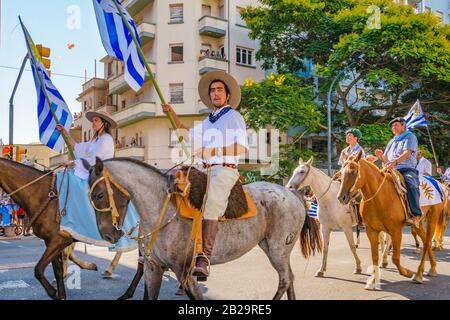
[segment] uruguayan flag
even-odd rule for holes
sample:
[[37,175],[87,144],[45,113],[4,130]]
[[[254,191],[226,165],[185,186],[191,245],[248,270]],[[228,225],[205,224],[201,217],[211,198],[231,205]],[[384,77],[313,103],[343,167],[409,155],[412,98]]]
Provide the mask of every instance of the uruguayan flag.
[[407,130],[410,130],[416,127],[425,126],[427,126],[427,122],[425,118],[425,116],[422,110],[419,99],[417,100],[413,106],[411,108],[408,113],[405,117],[407,128]]
[[[125,80],[134,91],[138,91],[142,86],[144,82],[145,70],[144,64],[138,53],[138,51],[130,33],[129,32],[125,23],[122,19],[120,14],[115,5],[113,0],[93,0],[94,7],[101,38],[105,49],[109,55],[125,62]],[[124,8],[118,3],[125,17],[131,26],[140,46],[141,46],[137,30],[134,22],[132,18]]]
[[318,218],[318,214],[319,208],[318,203],[314,201],[307,201],[308,212],[307,213],[310,217],[317,218]]
[[[41,61],[40,55],[26,28],[22,24],[24,32],[31,66],[37,94],[38,106],[37,105],[38,112],[39,134],[40,140],[43,144],[56,151],[61,152],[62,148],[65,143],[61,134],[56,128],[56,121],[50,108],[49,103],[60,124],[69,130],[72,124],[73,120],[71,113],[64,99],[51,81],[47,71]],[[46,92],[49,101],[47,101],[44,91]]]

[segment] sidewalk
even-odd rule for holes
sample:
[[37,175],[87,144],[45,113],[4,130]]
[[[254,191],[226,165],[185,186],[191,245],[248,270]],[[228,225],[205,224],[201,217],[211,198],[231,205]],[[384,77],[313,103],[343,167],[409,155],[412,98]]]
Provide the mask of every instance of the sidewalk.
[[4,241],[21,240],[35,240],[40,239],[34,235],[29,235],[31,236],[26,237],[22,235],[19,236],[8,237],[4,236],[0,236],[0,241]]

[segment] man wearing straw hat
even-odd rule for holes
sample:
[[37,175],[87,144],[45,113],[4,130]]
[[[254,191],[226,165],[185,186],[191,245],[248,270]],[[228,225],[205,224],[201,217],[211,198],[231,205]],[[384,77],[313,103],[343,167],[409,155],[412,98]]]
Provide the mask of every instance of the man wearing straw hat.
[[[221,71],[212,71],[204,75],[200,81],[198,88],[200,97],[203,103],[210,108],[211,113],[204,121],[190,130],[189,138],[194,151],[202,160],[203,169],[208,171],[210,178],[202,223],[203,247],[203,254],[198,255],[196,259],[196,265],[193,271],[193,276],[204,277],[209,276],[209,265],[214,243],[218,228],[218,218],[224,214],[228,204],[228,198],[233,187],[239,178],[239,173],[237,167],[240,155],[244,155],[248,151],[245,121],[238,111],[234,110],[238,107],[241,98],[240,87],[235,79],[230,75]],[[166,104],[162,106],[164,112],[172,114],[178,128],[187,130],[186,126],[182,123],[170,105]]]

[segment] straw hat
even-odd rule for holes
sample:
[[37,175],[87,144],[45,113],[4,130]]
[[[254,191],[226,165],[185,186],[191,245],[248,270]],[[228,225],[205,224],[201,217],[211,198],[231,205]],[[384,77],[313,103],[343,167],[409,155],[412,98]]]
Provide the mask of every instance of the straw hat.
[[109,114],[103,111],[88,111],[90,112],[86,112],[86,118],[90,121],[92,122],[92,118],[94,117],[98,117],[104,120],[109,123],[112,129],[116,128],[117,127],[117,123],[111,118]]
[[211,109],[214,109],[214,105],[210,99],[209,88],[211,83],[216,80],[220,80],[226,84],[230,92],[229,105],[234,109],[238,108],[241,98],[241,92],[240,87],[236,80],[230,75],[225,72],[221,71],[210,71],[203,76],[199,82],[198,89],[200,97],[202,101],[205,105]]

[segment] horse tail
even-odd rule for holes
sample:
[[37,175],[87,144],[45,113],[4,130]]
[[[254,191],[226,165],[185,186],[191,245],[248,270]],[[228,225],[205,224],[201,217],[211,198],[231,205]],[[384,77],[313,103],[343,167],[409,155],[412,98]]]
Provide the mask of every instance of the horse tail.
[[308,215],[306,215],[304,223],[301,231],[300,238],[300,243],[301,251],[304,257],[307,258],[316,253],[322,253],[323,244],[320,232],[318,220],[312,218]]

